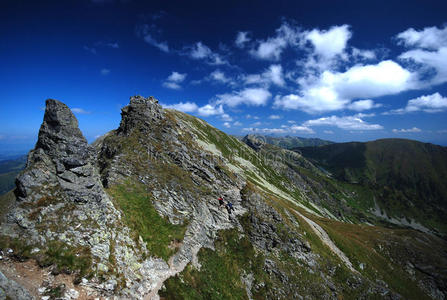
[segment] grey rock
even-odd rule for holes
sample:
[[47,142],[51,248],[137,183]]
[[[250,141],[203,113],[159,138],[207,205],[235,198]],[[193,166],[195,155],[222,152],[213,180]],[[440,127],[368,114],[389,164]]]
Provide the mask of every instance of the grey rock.
[[1,271],[0,273],[0,298],[2,294],[1,290],[2,291],[4,292],[5,298],[8,297],[13,300],[32,300],[36,299],[29,293],[29,291],[15,281],[7,278]]

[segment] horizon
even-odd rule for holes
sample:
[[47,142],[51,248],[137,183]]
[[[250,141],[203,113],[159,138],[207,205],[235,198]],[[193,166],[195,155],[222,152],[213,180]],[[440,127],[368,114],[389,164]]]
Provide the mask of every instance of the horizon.
[[149,4],[142,1],[125,0],[41,1],[7,1],[0,3],[2,42],[0,46],[1,70],[0,153],[23,153],[34,147],[42,119],[45,98],[54,98],[68,105],[76,115],[81,130],[89,142],[119,126],[120,110],[132,95],[153,96],[165,107],[177,109],[200,118],[228,134],[244,136],[250,133],[273,136],[294,136],[306,138],[318,138],[335,142],[368,141],[387,138],[403,138],[447,146],[447,19],[443,13],[447,10],[446,1],[433,1],[429,3],[392,1],[363,4],[354,1],[298,3],[285,1],[276,3],[198,2],[190,3],[154,1]]

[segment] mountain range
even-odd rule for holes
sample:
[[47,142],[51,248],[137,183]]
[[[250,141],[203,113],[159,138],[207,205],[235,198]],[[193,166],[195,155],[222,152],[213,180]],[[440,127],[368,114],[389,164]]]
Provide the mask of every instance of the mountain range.
[[122,110],[120,126],[89,145],[79,129],[77,120],[69,108],[60,101],[48,99],[36,147],[28,155],[26,167],[17,177],[14,190],[1,197],[2,211],[0,229],[0,292],[12,299],[89,299],[97,297],[113,297],[127,299],[365,299],[373,298],[408,299],[444,299],[447,294],[447,242],[445,238],[445,172],[446,151],[444,147],[403,140],[383,140],[367,143],[328,144],[289,150],[276,146],[295,147],[295,142],[283,145],[278,140],[249,135],[240,140],[214,128],[203,120],[172,109],[163,109],[155,98],[134,96]]

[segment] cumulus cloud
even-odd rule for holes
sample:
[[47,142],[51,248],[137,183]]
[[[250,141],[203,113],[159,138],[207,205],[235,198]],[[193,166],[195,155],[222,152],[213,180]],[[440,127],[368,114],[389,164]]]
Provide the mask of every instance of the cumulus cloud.
[[217,95],[217,104],[224,104],[230,107],[235,107],[239,105],[244,104],[250,106],[264,106],[271,97],[271,93],[267,89],[261,88],[247,88],[240,91],[236,91],[232,93],[229,93]]
[[224,114],[223,105],[218,105],[206,104],[198,109],[197,111],[200,116],[202,116],[206,117],[216,115],[220,115]]
[[232,80],[226,76],[225,73],[219,70],[216,70],[212,72],[209,77],[211,80],[223,83],[228,83]]
[[365,99],[367,100],[361,100],[355,101],[348,105],[347,108],[351,110],[359,111],[368,110],[374,108],[380,107],[383,105],[374,103],[374,101],[369,99]]
[[241,76],[242,81],[247,85],[252,85],[250,84],[259,85],[263,85],[268,86],[272,84],[279,86],[284,86],[285,84],[283,69],[281,65],[277,64],[273,64],[261,74],[253,74],[245,75]]
[[313,45],[316,54],[328,60],[333,58],[338,55],[342,55],[344,52],[347,45],[348,40],[351,38],[352,34],[349,29],[349,25],[342,25],[340,26],[334,26],[327,30],[314,29],[306,33],[305,38]]
[[71,108],[71,110],[73,113],[80,114],[91,114],[91,112],[89,111],[87,111],[81,108]]
[[282,119],[281,118],[281,116],[279,115],[270,115],[268,118],[272,120]]
[[346,116],[340,117],[333,115],[334,116],[319,118],[320,119],[309,120],[303,123],[303,125],[308,127],[319,126],[332,126],[337,127],[341,129],[348,130],[376,130],[383,129],[383,126],[376,124],[371,124],[364,121],[360,118],[356,116]]
[[447,26],[441,29],[434,27],[428,27],[418,31],[412,28],[409,29],[397,35],[397,39],[399,43],[405,46],[414,48],[403,53],[398,57],[403,60],[413,62],[419,65],[420,69],[418,70],[422,79],[424,85],[428,86],[447,82]]
[[189,56],[194,59],[199,60],[203,60],[209,64],[212,65],[221,65],[228,64],[228,62],[221,57],[218,53],[214,53],[211,49],[200,41],[189,47],[187,47],[189,51]]
[[414,128],[406,129],[392,129],[392,132],[395,133],[414,133],[421,132],[422,130],[416,127],[412,127]]
[[276,31],[276,35],[265,40],[257,41],[257,46],[249,52],[255,57],[259,59],[268,60],[279,60],[283,51],[287,46],[291,45],[291,46],[295,45],[300,41],[301,33],[299,29],[290,25],[284,22]]
[[[321,74],[318,79],[308,82],[303,82],[303,88],[300,94],[293,94],[275,97],[274,105],[276,108],[291,109],[298,109],[310,113],[318,113],[344,109],[350,104],[353,99],[364,98],[371,98],[385,95],[396,94],[402,91],[412,88],[414,84],[413,80],[414,76],[411,72],[405,69],[395,62],[390,60],[386,60],[374,65],[357,65],[350,68],[344,72],[336,72],[326,71]],[[367,102],[362,102],[357,104],[363,104],[363,108]]]
[[235,121],[233,124],[233,126],[242,126],[242,123],[238,121]]
[[167,105],[163,105],[164,109],[165,108],[173,109],[188,113],[196,112],[198,109],[198,107],[196,103],[187,101],[189,102],[180,102],[175,104]]
[[447,110],[447,98],[438,93],[433,93],[435,94],[420,96],[420,97],[409,100],[406,107],[389,111],[383,114],[403,114],[421,111],[429,113],[433,113],[442,112]]
[[236,35],[235,45],[240,48],[244,48],[246,43],[250,41],[251,40],[249,36],[248,32],[238,32],[237,37]]
[[187,75],[186,73],[181,73],[174,71],[167,77],[166,81],[164,81],[162,85],[167,88],[177,90],[181,89],[181,85],[180,85],[185,79]]
[[184,81],[187,75],[186,73],[182,73],[184,74],[174,71],[173,71],[170,76],[168,76],[167,80],[170,81],[180,83]]
[[441,29],[434,27],[427,27],[422,30],[418,31],[413,28],[410,28],[405,31],[398,34],[397,37],[399,43],[405,46],[410,47],[415,47],[435,50],[441,47],[447,47],[447,26]]
[[223,124],[226,128],[230,128],[231,126],[232,125],[228,122],[224,122]]

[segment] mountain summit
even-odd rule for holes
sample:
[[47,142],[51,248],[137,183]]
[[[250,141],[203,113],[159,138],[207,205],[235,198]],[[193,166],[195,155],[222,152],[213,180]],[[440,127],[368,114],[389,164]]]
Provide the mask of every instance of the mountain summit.
[[64,299],[106,297],[129,299],[231,299],[376,298],[443,299],[447,294],[447,276],[446,241],[432,234],[395,226],[370,211],[368,205],[371,195],[361,186],[334,178],[328,171],[297,153],[271,145],[253,136],[247,136],[241,141],[218,130],[198,118],[171,109],[163,109],[155,98],[134,96],[122,110],[120,126],[89,145],[80,131],[75,117],[66,105],[56,100],[47,100],[45,114],[36,146],[29,154],[26,169],[17,177],[15,193],[6,195],[13,201],[0,225],[0,292],[14,299],[60,298]]

